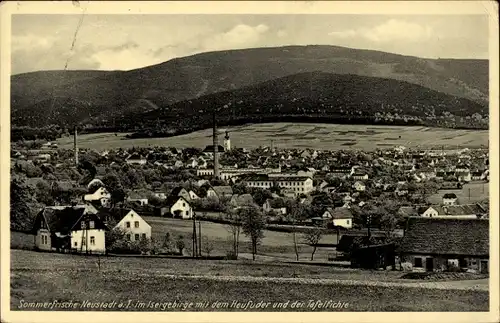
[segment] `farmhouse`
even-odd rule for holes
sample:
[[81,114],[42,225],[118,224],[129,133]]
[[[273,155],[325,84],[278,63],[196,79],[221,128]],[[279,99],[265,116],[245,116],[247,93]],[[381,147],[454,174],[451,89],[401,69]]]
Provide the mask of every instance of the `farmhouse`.
[[465,205],[443,205],[445,206],[438,205],[434,205],[430,206],[422,213],[422,217],[437,218],[441,217],[452,218],[470,218],[472,219],[484,216],[488,212],[479,204],[469,204]]
[[443,205],[453,205],[457,204],[457,198],[456,194],[452,193],[447,193],[443,195]]
[[440,271],[449,270],[453,268],[475,272],[488,273],[489,253],[489,221],[484,219],[457,219],[412,217],[408,220],[401,248],[402,250],[402,259],[411,263],[414,271]]
[[267,213],[272,212],[274,212],[281,215],[286,215],[287,211],[286,207],[284,207],[282,200],[278,199],[266,199],[262,207],[263,207],[263,211]]
[[166,201],[167,208],[172,216],[175,218],[188,219],[192,218],[193,214],[193,210],[188,200],[181,196],[170,195]]
[[76,252],[105,253],[105,233],[108,229],[107,227],[97,214],[95,208],[85,205],[73,206],[54,206],[45,208],[37,214],[32,231],[35,236],[35,245],[39,250],[68,252],[71,251]]
[[324,219],[331,219],[332,221],[333,226],[340,227],[342,227],[348,229],[352,228],[352,222],[353,216],[351,212],[348,208],[344,207],[340,207],[332,208],[328,207],[321,217]]
[[219,199],[224,198],[229,198],[233,195],[233,191],[231,186],[212,186],[214,187],[210,187],[207,191],[207,197],[210,198],[210,197]]
[[185,188],[178,186],[179,187],[175,187],[170,194],[172,196],[182,197],[186,200],[189,201],[191,200],[191,196],[190,194]]
[[84,200],[89,202],[100,201],[101,205],[105,207],[109,207],[111,200],[111,195],[105,187],[100,187],[93,193],[84,195]]
[[149,201],[147,197],[143,194],[139,193],[135,191],[130,191],[127,197],[127,202],[136,203],[136,204],[141,206],[148,205]]
[[101,210],[99,213],[100,218],[106,221],[108,225],[112,223],[115,224],[112,229],[119,229],[125,233],[126,240],[133,241],[138,241],[141,239],[151,239],[151,227],[138,213],[131,209],[111,209],[109,210]]

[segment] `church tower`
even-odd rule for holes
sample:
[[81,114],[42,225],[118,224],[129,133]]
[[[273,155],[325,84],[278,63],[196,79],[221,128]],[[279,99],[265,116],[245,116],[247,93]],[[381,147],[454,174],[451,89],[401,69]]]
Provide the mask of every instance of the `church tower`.
[[231,145],[230,138],[228,132],[228,131],[225,132],[224,143],[224,151],[230,151],[231,149]]

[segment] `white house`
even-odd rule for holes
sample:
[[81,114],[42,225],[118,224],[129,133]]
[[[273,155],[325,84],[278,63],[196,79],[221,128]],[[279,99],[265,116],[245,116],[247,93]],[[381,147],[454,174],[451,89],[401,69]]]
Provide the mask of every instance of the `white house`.
[[171,195],[167,200],[166,204],[169,211],[172,216],[184,219],[188,219],[192,218],[193,214],[193,210],[189,202],[184,197],[180,196],[175,196]]
[[264,202],[263,207],[263,211],[267,213],[271,212],[272,211],[280,215],[286,215],[287,213],[287,211],[286,207],[273,207],[273,201],[272,199],[268,199]]
[[126,160],[126,163],[129,164],[143,165],[147,163],[147,159],[142,156],[138,154],[132,154],[134,155],[130,155]]
[[138,241],[142,239],[151,239],[151,226],[138,214],[134,210],[130,209],[131,210],[126,210],[125,214],[114,227],[113,229],[121,229],[125,234],[125,238],[130,241]]
[[341,227],[348,229],[352,228],[352,222],[353,216],[351,212],[348,208],[344,207],[337,207],[335,208],[327,208],[327,210],[323,213],[322,218],[325,219],[331,219],[334,226],[338,226]]
[[437,205],[433,205],[427,208],[421,215],[423,217],[429,217],[438,218],[442,217],[451,218],[472,218],[470,219],[481,217],[487,214],[486,210],[482,206],[478,204],[468,204],[466,205],[449,205],[443,206]]
[[148,205],[149,201],[147,197],[144,195],[134,191],[130,191],[128,195],[126,200],[128,201],[126,202],[133,202],[137,203],[142,206]]
[[305,176],[275,176],[277,175],[270,176],[267,174],[252,174],[243,179],[248,187],[254,187],[264,189],[268,189],[275,185],[281,188],[293,191],[295,195],[307,194],[314,190],[313,181],[311,177]]
[[84,200],[87,201],[100,201],[102,206],[107,207],[110,205],[111,201],[111,195],[108,190],[104,187],[100,187],[93,193],[84,195]]
[[363,183],[359,181],[358,181],[354,183],[353,186],[356,190],[357,191],[365,191],[366,189],[366,185]]
[[447,193],[443,195],[443,205],[456,205],[458,197],[453,193]]
[[193,190],[189,190],[189,193],[188,191],[191,200],[195,200],[200,198]]
[[32,232],[35,234],[35,245],[39,250],[56,251],[71,251],[83,253],[104,253],[106,249],[105,242],[105,233],[108,229],[102,220],[97,216],[97,210],[89,205],[78,205],[73,207],[67,206],[55,206],[47,207],[38,213],[35,219]]

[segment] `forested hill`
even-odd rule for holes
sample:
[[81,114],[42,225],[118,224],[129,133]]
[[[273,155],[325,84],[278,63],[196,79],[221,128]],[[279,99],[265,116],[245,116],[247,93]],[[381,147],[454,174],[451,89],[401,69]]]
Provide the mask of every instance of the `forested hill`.
[[166,108],[159,109],[138,115],[133,114],[121,121],[125,127],[142,129],[137,136],[153,136],[183,133],[210,127],[212,123],[212,113],[215,109],[219,125],[240,124],[250,122],[265,122],[299,120],[323,122],[406,124],[423,124],[433,126],[454,127],[487,128],[488,106],[466,99],[456,97],[413,84],[389,79],[353,75],[313,72],[293,75],[232,91],[226,91],[176,103]]
[[128,71],[42,71],[11,76],[11,100],[12,124],[17,126],[28,125],[34,127],[56,124],[66,127],[68,123],[93,124],[105,124],[130,112],[145,112],[165,107],[175,103],[198,98],[205,95],[246,87],[292,75],[308,72],[321,71],[326,73],[377,77],[405,82],[425,87],[432,90],[468,99],[485,105],[488,100],[488,60],[425,59],[382,52],[324,45],[312,46],[292,46],[221,51],[204,53],[175,59],[156,65]]

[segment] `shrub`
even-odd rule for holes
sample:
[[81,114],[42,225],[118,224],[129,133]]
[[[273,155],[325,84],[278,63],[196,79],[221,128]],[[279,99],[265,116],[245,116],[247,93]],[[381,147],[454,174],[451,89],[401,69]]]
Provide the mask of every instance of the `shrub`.
[[226,260],[237,260],[237,255],[233,252],[235,251],[231,250],[226,252]]
[[408,262],[403,262],[402,264],[401,262],[401,267],[403,271],[412,271],[412,263]]

